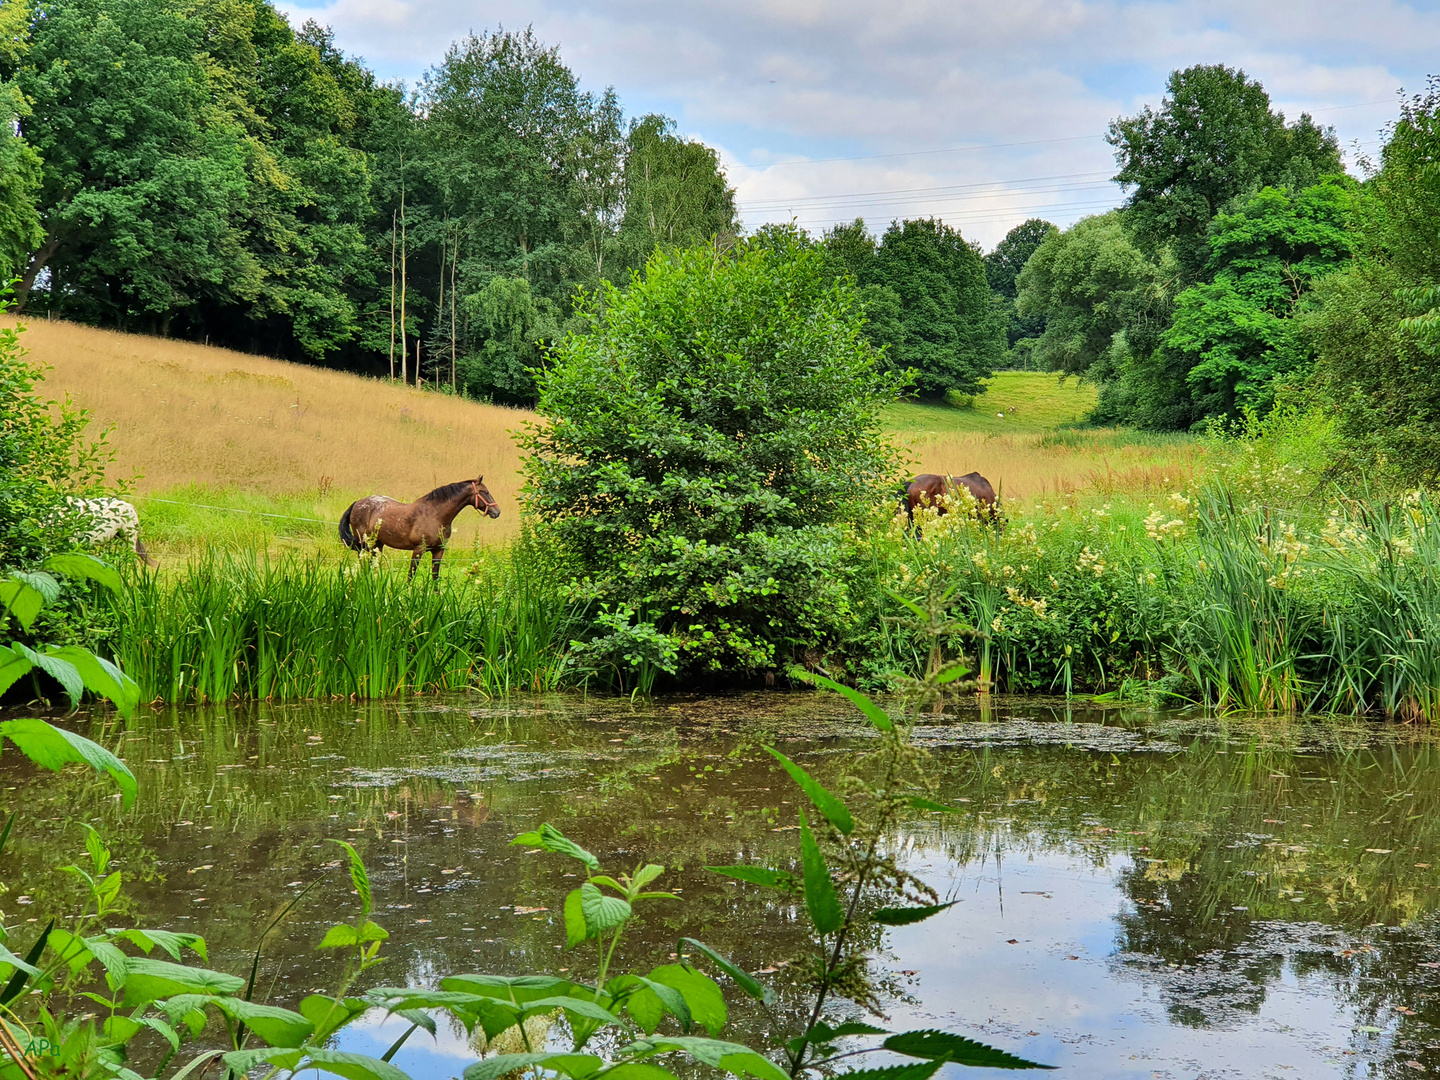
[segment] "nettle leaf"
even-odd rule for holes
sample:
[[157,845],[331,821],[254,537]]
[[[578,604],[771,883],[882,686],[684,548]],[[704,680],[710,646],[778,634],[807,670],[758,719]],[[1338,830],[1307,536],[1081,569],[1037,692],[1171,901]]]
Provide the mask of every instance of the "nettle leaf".
[[832,1026],[823,1022],[815,1023],[810,1033],[812,1042],[829,1042],[842,1037],[864,1035],[878,1035],[889,1034],[889,1031],[861,1022],[847,1022]]
[[800,811],[802,857],[806,904],[817,932],[825,936],[838,930],[843,922],[843,915],[830,873],[822,853],[809,828],[805,813]]
[[811,679],[818,686],[844,696],[859,708],[879,731],[887,732],[893,729],[893,722],[885,712],[866,695],[859,691],[819,675],[812,675]]
[[388,932],[368,919],[360,928],[347,924],[339,924],[331,926],[317,948],[353,947],[372,942],[388,940]]
[[240,998],[223,997],[214,999],[211,1003],[228,1016],[245,1024],[261,1039],[272,1047],[291,1048],[299,1047],[310,1037],[315,1027],[315,1023],[302,1014],[283,1008],[246,1001]]
[[665,869],[663,865],[653,864],[646,864],[637,871],[631,881],[631,887],[638,891],[663,874]]
[[208,962],[205,939],[199,935],[158,930],[122,929],[107,929],[106,933],[114,937],[130,941],[148,955],[156,945],[175,959],[179,961],[182,949],[189,948],[204,960]]
[[589,1055],[558,1052],[560,1053],[525,1053],[500,1055],[480,1061],[467,1067],[462,1074],[464,1080],[497,1080],[508,1073],[517,1072],[537,1066],[552,1069],[561,1075],[580,1079],[594,1074],[604,1063],[602,1059]]
[[677,1080],[676,1075],[669,1070],[649,1062],[625,1062],[607,1070],[604,1080]]
[[687,947],[707,958],[736,983],[745,994],[767,1005],[774,1004],[776,997],[774,991],[740,968],[728,959],[698,940],[686,937],[681,939],[676,952],[683,957]]
[[611,1012],[592,1001],[577,997],[566,996],[541,998],[527,1003],[521,1013],[524,1018],[562,1008],[568,1015],[578,1016],[607,1025],[620,1023],[620,1019]]
[[86,764],[99,771],[108,773],[122,791],[122,807],[127,809],[133,804],[138,788],[137,780],[125,764],[107,749],[84,737],[49,724],[37,718],[21,718],[0,723],[0,737],[7,738],[34,763],[52,771],[58,771],[66,764]]
[[114,592],[122,591],[123,584],[120,574],[116,569],[100,559],[82,552],[55,553],[47,558],[44,565],[46,569],[70,578],[79,578],[91,580]]
[[79,705],[84,692],[84,682],[79,672],[72,663],[63,658],[35,651],[22,643],[12,643],[11,650],[22,652],[35,668],[45,672],[61,684],[73,708]]
[[129,969],[124,986],[126,1007],[130,1007],[183,994],[196,994],[210,996],[232,996],[243,992],[245,980],[239,977],[207,969],[190,967],[144,957],[129,957],[126,962]]
[[656,968],[649,974],[647,982],[662,984],[681,994],[690,1019],[704,1027],[713,1037],[723,1030],[727,1020],[727,1010],[722,991],[716,982],[702,973],[688,966],[679,964],[668,964]]
[[853,818],[845,804],[812,778],[806,771],[777,750],[767,746],[766,750],[778,761],[826,819],[843,834],[848,835],[854,830]]
[[587,882],[580,886],[581,907],[588,933],[592,936],[617,928],[629,920],[632,914],[632,907],[628,902],[620,898],[606,895],[594,884]]
[[8,578],[0,581],[0,607],[6,608],[25,630],[29,631],[40,611],[59,596],[59,584],[49,574],[25,574],[15,573]]
[[941,1061],[930,1061],[921,1063],[852,1071],[844,1074],[845,1080],[929,1080],[945,1062]]
[[14,649],[9,646],[0,646],[0,695],[17,681],[33,669],[33,665],[24,651]]
[[115,665],[82,647],[72,645],[68,646],[48,646],[45,650],[45,655],[69,662],[79,674],[85,688],[97,695],[109,699],[123,715],[129,716],[139,703],[140,691],[138,684]]
[[567,838],[549,823],[542,825],[538,830],[520,835],[511,841],[512,845],[533,847],[574,858],[583,863],[591,873],[599,872],[600,864],[596,857]]
[[762,1080],[789,1080],[788,1075],[767,1058],[740,1044],[692,1036],[656,1036],[645,1040],[659,1051],[676,1050],[682,1051],[700,1062],[736,1075],[747,1075]]
[[628,975],[611,981],[606,988],[613,996],[628,990],[623,999],[624,1007],[645,1034],[653,1033],[667,1012],[676,1017],[683,1031],[688,1034],[692,1023],[692,1016],[683,994],[673,987],[640,976]]
[[362,916],[368,916],[372,908],[371,888],[369,878],[362,859],[353,846],[346,841],[334,839],[330,841],[343,847],[348,852],[351,878],[362,905]]
[[793,890],[797,884],[794,875],[784,871],[779,871],[757,866],[736,865],[726,866],[706,866],[704,869],[751,884],[788,891]]
[[325,1039],[371,1007],[372,1001],[360,998],[337,999],[324,995],[315,994],[304,997],[299,1006],[300,1014],[313,1025],[313,1032],[317,1041]]
[[318,1047],[307,1047],[299,1049],[271,1049],[231,1052],[224,1056],[225,1063],[235,1072],[241,1075],[263,1062],[296,1073],[311,1069],[327,1072],[351,1080],[410,1080],[405,1073],[390,1063],[370,1056]]
[[124,983],[128,970],[127,957],[120,949],[102,938],[97,937],[87,939],[85,943],[90,952],[100,961],[106,972],[112,989],[117,988]]
[[468,974],[443,978],[439,983],[442,990],[469,993],[488,998],[515,1002],[523,1004],[546,997],[565,995],[576,985],[568,980],[544,976],[505,976]]
[[883,925],[894,926],[907,925],[923,921],[955,905],[959,901],[952,901],[945,904],[899,908],[884,908],[875,910],[871,916],[872,920]]
[[935,1063],[951,1062],[965,1066],[1005,1069],[1051,1069],[1055,1067],[1031,1062],[976,1041],[951,1033],[928,1029],[908,1032],[892,1036],[884,1041],[883,1048],[908,1056],[929,1059]]
[[581,890],[577,888],[568,893],[563,908],[563,916],[567,938],[567,947],[574,947],[591,937],[583,913]]

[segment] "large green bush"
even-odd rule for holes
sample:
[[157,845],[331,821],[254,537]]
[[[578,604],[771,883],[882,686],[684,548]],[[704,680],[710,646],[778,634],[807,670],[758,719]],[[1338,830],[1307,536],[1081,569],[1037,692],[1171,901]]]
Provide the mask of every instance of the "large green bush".
[[539,377],[540,411],[547,419],[520,438],[528,459],[524,505],[595,603],[598,629],[582,654],[626,683],[637,672],[642,685],[661,671],[691,677],[710,672],[766,672],[804,655],[820,655],[840,637],[850,618],[846,583],[838,572],[843,526],[884,498],[895,475],[894,454],[879,435],[879,409],[896,395],[898,379],[878,372],[853,285],[826,273],[822,253],[771,236],[765,244],[744,244],[729,254],[704,246],[654,258],[626,290],[607,285],[590,300],[591,333],[567,337]]

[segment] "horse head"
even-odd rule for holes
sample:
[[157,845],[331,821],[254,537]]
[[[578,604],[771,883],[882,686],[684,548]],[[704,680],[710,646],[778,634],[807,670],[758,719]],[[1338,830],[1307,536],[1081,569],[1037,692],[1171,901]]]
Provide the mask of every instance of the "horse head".
[[498,503],[493,497],[483,482],[483,475],[472,482],[475,510],[484,512],[492,519],[499,517],[501,512]]

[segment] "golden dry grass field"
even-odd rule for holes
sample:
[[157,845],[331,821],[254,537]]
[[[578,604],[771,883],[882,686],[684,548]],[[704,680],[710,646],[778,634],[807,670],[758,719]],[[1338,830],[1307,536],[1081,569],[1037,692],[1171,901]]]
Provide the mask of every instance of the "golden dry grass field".
[[[332,371],[188,343],[39,320],[29,322],[21,340],[32,359],[50,367],[40,391],[51,398],[67,396],[93,413],[97,426],[113,426],[110,440],[118,452],[111,479],[138,478],[132,490],[149,533],[164,547],[189,546],[208,530],[221,537],[297,539],[331,535],[343,509],[356,498],[378,492],[409,501],[442,484],[482,474],[503,509],[501,519],[489,520],[467,510],[456,520],[455,537],[462,544],[498,542],[518,532],[519,455],[510,434],[529,414]],[[217,505],[236,510],[195,513],[173,503]],[[280,516],[258,519],[256,510]]]
[[[30,322],[21,340],[34,359],[50,368],[40,390],[48,397],[66,396],[93,413],[97,426],[109,428],[117,456],[111,479],[131,479],[148,540],[159,553],[180,554],[215,542],[269,548],[340,549],[334,525],[352,499],[378,492],[409,501],[444,483],[481,474],[504,511],[497,522],[466,511],[456,521],[454,541],[463,547],[500,543],[517,535],[520,459],[511,434],[534,415],[343,373],[188,343],[39,320]],[[1094,404],[1094,390],[1041,373],[1001,371],[969,408],[901,402],[886,410],[885,427],[916,470],[956,474],[979,470],[1008,498],[1031,500],[1074,492],[1109,496],[1169,490],[1194,467],[1199,443],[1187,436],[1144,436],[1129,432],[1070,429]]]

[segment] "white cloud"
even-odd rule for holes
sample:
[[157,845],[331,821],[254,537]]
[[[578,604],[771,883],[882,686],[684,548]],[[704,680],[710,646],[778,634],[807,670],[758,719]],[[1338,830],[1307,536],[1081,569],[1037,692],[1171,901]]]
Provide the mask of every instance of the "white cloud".
[[[663,110],[677,117],[683,130],[721,149],[749,225],[795,217],[812,229],[861,214],[880,228],[894,216],[938,214],[988,246],[1028,215],[1064,223],[1119,200],[1119,192],[1103,183],[1114,161],[1101,137],[1110,119],[1159,100],[1170,68],[1223,61],[1260,78],[1290,117],[1306,110],[1372,149],[1399,87],[1418,90],[1440,50],[1440,14],[1390,0],[1360,4],[1343,0],[1211,0],[1205,3],[1102,0],[898,0],[885,4],[853,0],[535,0],[495,0],[478,6],[453,0],[330,0],[317,7],[286,6],[296,19],[313,16],[334,26],[341,47],[364,56],[384,75],[415,80],[460,34],[530,22],[591,88],[614,84],[631,112]],[[765,166],[778,160],[847,158],[1000,143],[1030,143],[979,151]]]

